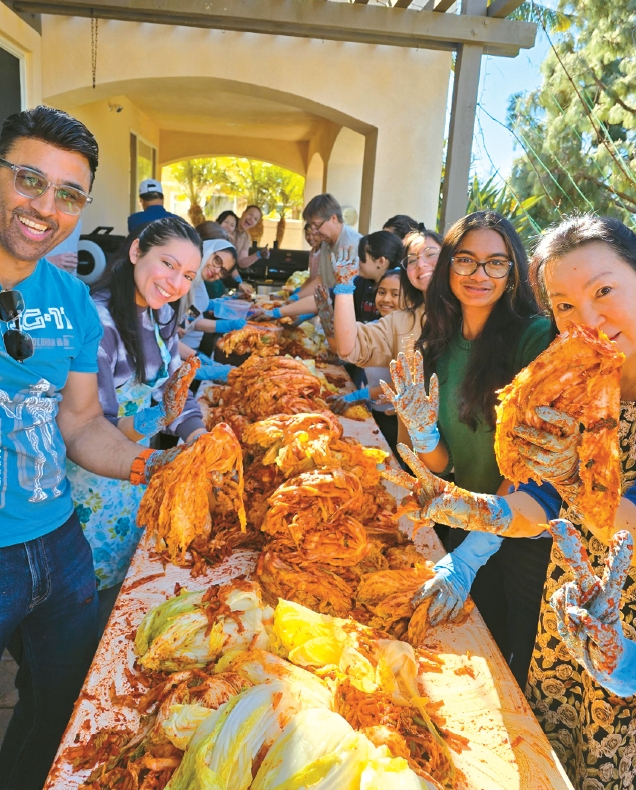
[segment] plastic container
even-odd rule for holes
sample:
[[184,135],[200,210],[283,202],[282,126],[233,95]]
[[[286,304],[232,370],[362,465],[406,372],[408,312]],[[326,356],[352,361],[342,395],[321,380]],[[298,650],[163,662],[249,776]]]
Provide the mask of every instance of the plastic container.
[[215,318],[222,319],[246,319],[249,310],[252,305],[249,301],[236,299],[217,298],[210,301],[210,308],[214,314]]

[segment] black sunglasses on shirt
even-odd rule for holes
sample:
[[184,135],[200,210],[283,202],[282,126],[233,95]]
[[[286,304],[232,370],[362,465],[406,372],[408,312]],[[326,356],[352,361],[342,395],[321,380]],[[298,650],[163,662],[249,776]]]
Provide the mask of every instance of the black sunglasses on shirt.
[[9,290],[0,292],[0,322],[14,324],[14,328],[7,329],[3,336],[6,353],[15,360],[21,363],[32,356],[34,352],[32,337],[20,329],[20,316],[26,307],[21,293],[16,290]]

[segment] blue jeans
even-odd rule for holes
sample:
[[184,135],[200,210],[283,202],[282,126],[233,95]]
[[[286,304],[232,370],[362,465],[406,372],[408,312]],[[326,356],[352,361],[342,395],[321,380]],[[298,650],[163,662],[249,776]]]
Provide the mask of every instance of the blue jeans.
[[41,538],[0,549],[0,654],[6,647],[15,631],[22,645],[16,682],[19,698],[0,750],[0,790],[41,790],[50,768],[97,646],[97,596],[91,551],[75,512],[64,525]]

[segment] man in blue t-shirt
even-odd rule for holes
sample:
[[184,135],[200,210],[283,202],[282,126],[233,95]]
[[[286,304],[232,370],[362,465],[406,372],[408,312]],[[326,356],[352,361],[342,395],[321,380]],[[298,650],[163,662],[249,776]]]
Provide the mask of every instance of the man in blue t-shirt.
[[143,210],[132,214],[128,218],[128,229],[129,233],[140,226],[145,225],[153,221],[164,217],[175,216],[164,208],[164,197],[161,182],[155,179],[145,179],[140,183],[139,190],[139,196]]
[[0,790],[41,790],[97,645],[97,596],[91,552],[75,513],[65,470],[66,457],[96,474],[143,483],[176,452],[143,451],[104,418],[98,398],[97,351],[103,330],[85,284],[49,263],[43,256],[71,234],[88,201],[98,160],[98,146],[92,134],[77,120],[60,111],[43,106],[7,117],[0,133],[0,655],[9,644],[20,664],[16,684],[21,692],[0,751]]

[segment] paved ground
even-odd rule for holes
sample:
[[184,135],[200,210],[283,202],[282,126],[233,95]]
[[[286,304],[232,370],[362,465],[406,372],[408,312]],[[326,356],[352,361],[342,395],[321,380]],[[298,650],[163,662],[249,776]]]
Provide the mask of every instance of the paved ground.
[[17,666],[9,654],[5,652],[0,660],[0,743],[2,742],[7,726],[12,714],[12,710],[17,701],[17,691],[14,686],[14,680],[17,670]]

